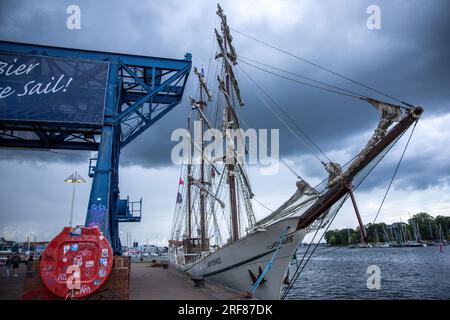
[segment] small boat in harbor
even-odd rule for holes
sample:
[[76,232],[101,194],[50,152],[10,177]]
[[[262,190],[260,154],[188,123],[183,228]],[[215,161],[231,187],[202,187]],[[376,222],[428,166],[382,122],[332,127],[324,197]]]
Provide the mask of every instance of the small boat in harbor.
[[379,248],[389,248],[390,246],[390,244],[388,243],[376,243],[374,246],[374,247]]

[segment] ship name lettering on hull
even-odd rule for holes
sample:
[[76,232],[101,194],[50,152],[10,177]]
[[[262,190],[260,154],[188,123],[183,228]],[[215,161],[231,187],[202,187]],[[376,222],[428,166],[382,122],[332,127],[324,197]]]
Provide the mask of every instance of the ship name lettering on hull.
[[[292,243],[293,241],[293,234],[289,235],[288,235],[282,242],[283,245],[288,243]],[[277,241],[265,247],[269,250],[277,248],[279,244],[279,241]]]
[[222,263],[221,260],[221,258],[219,257],[215,259],[210,261],[207,263],[207,267],[209,268]]

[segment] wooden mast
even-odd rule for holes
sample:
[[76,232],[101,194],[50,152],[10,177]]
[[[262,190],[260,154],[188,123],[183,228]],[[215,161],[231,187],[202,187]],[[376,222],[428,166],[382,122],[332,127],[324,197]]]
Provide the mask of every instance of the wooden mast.
[[[235,158],[233,153],[230,157],[226,156],[227,162],[231,159],[233,163],[227,163],[229,191],[230,202],[231,224],[231,241],[235,241],[239,239],[239,232],[237,202],[235,171]],[[228,56],[228,44],[226,31],[228,28],[225,17],[222,9],[219,4],[217,14],[221,19],[222,33],[224,44],[222,55],[225,67],[225,86],[226,94],[231,98],[230,77],[229,68],[226,67]],[[234,114],[232,100],[230,99],[231,103],[226,105],[226,111],[227,129],[233,129]]]
[[191,224],[192,218],[191,201],[191,165],[192,167],[191,160],[191,155],[189,155],[190,163],[188,164],[187,173],[187,193],[188,219],[188,239],[192,239],[192,228]]
[[[206,243],[206,236],[205,213],[205,192],[203,188],[205,188],[204,165],[204,121],[202,116],[200,117],[201,125],[201,136],[202,140],[201,145],[201,163],[200,170],[201,168],[200,181],[201,185],[200,194],[200,219],[201,237],[201,241],[202,251],[208,250]],[[206,106],[206,102],[203,101],[203,89],[204,88],[200,87],[200,105],[199,107],[201,112],[204,113]]]
[[[204,90],[209,102],[212,100],[212,96],[207,86],[203,73],[198,72],[197,68],[194,66],[194,72],[197,76],[199,81],[200,89],[200,100],[196,101],[191,97],[191,103],[193,107],[197,109],[200,116],[201,130],[201,152],[200,175],[200,180],[194,183],[200,188],[200,227],[201,249],[203,251],[209,250],[209,241],[207,241],[206,232],[206,192],[205,170],[204,151],[205,145],[204,138],[205,122],[208,123],[204,112],[205,112],[207,103],[203,99],[203,90]],[[192,181],[194,182],[194,178]]]

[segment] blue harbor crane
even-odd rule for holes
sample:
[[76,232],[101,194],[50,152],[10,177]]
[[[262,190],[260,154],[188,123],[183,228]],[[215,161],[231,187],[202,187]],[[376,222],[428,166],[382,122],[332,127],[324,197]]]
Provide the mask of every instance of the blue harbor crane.
[[[89,174],[93,179],[85,222],[85,226],[97,226],[109,241],[115,254],[120,254],[121,248],[119,222],[140,222],[143,201],[134,202],[119,197],[119,162],[121,150],[180,103],[191,67],[191,54],[187,53],[183,59],[173,59],[46,46],[0,41],[0,147],[28,149],[63,149],[99,151],[96,159],[90,159]],[[93,105],[100,106],[97,113]]]

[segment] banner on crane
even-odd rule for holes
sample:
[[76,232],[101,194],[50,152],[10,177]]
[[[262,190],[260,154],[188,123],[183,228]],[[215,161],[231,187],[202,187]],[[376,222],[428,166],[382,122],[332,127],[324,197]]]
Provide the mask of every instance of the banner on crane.
[[0,52],[0,121],[38,122],[54,124],[85,125],[102,125],[104,112],[109,63],[107,62],[67,58]]

